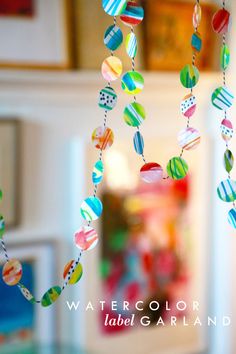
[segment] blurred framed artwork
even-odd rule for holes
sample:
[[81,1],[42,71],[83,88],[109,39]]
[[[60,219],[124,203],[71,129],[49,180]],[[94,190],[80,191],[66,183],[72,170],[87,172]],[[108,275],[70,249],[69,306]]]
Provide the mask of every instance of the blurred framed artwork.
[[70,0],[24,0],[10,1],[0,0],[0,39],[2,44],[0,50],[0,67],[8,68],[27,69],[67,69],[72,66],[73,60],[71,41],[71,36],[72,32],[70,28],[72,21],[70,20],[71,12],[71,5]]
[[[191,37],[194,31],[192,23],[192,18],[194,3],[184,0],[170,0],[160,1],[144,0],[143,4],[145,8],[144,35],[145,56],[144,60],[146,69],[149,70],[178,71],[192,58]],[[201,71],[217,70],[218,63],[215,59],[215,52],[217,51],[218,43],[213,31],[209,31],[209,25],[216,8],[214,4],[205,4],[201,4],[203,14],[199,29],[203,43],[201,52],[197,59],[197,65]]]
[[34,0],[16,0],[12,1],[6,0],[0,0],[0,17],[3,16],[10,17],[14,16],[15,17],[32,17],[34,13]]
[[[1,307],[0,305],[0,352],[3,353],[32,353],[35,342],[46,343],[54,343],[56,334],[56,327],[54,324],[56,314],[54,308],[49,309],[49,311],[40,311],[40,307],[34,305],[29,302],[22,296],[18,287],[9,287],[0,278]],[[42,294],[50,287],[54,280],[52,269],[53,269],[54,252],[52,244],[40,243],[35,244],[25,243],[8,247],[10,258],[17,259],[21,262],[23,269],[23,275],[20,283],[27,287],[37,298],[37,294]],[[5,260],[1,256],[0,264],[1,271]]]
[[3,192],[3,200],[1,204],[1,214],[4,215],[5,220],[6,224],[10,227],[14,226],[18,223],[20,215],[19,216],[20,202],[20,189],[19,191],[20,183],[20,174],[19,170],[20,152],[20,124],[18,120],[14,119],[0,119],[0,187]]

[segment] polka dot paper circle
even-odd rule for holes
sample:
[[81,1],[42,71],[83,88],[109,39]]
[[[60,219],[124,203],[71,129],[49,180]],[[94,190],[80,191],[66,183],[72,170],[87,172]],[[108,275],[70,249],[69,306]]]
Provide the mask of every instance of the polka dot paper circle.
[[122,14],[125,9],[127,5],[127,0],[102,0],[102,5],[104,10],[108,15],[113,16],[117,16]]
[[115,91],[112,87],[107,86],[100,91],[99,96],[99,101],[98,103],[100,108],[101,108],[108,111],[113,110],[117,103],[117,95]]
[[181,111],[184,116],[189,118],[195,113],[196,109],[196,98],[193,94],[189,94],[185,96],[181,102]]
[[162,167],[158,164],[154,162],[150,162],[152,163],[147,163],[142,166],[140,170],[140,176],[143,181],[147,183],[153,183],[159,181],[163,178],[163,171]]
[[2,272],[2,276],[5,283],[10,286],[13,286],[19,283],[22,277],[22,267],[21,263],[17,260],[16,259],[12,259],[10,260],[4,264]]
[[95,229],[89,226],[84,226],[76,232],[74,238],[75,236],[75,243],[77,247],[81,250],[85,251],[93,249],[97,244],[98,242],[98,235]]
[[133,26],[137,25],[141,23],[144,17],[144,12],[143,8],[136,3],[132,1],[128,1],[126,8],[120,17],[121,21],[125,24],[129,26]]
[[[75,260],[71,260],[71,261],[67,263],[64,269],[63,276],[64,280],[65,279],[70,276],[70,279],[68,283],[69,285],[73,285],[77,283],[78,283],[81,278],[83,274],[83,269],[81,263],[76,264]],[[72,272],[72,268],[74,268],[73,274]],[[75,269],[74,267],[75,265]]]
[[110,56],[103,61],[101,70],[104,78],[108,82],[117,80],[120,77],[122,73],[122,63],[120,59],[114,56]]
[[143,89],[144,85],[144,81],[143,77],[139,72],[135,71],[127,71],[123,76],[121,80],[122,89],[127,93],[133,95],[140,93]]
[[223,119],[221,123],[220,127],[222,138],[225,142],[226,142],[230,141],[233,136],[233,126],[230,120],[226,119]]
[[82,202],[80,211],[83,218],[88,221],[96,220],[101,216],[103,208],[103,206],[99,198],[91,196],[87,198]]
[[93,131],[92,136],[92,142],[94,146],[98,149],[103,150],[105,150],[112,146],[112,145],[114,141],[114,135],[111,129],[107,127],[101,126],[100,126]]
[[185,160],[181,157],[175,157],[169,160],[167,167],[167,172],[170,178],[177,180],[184,178],[187,175],[188,171],[188,166]]

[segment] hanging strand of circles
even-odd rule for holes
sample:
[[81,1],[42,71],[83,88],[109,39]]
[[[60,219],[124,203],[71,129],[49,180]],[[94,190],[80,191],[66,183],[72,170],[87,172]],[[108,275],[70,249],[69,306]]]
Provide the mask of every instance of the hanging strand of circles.
[[222,0],[222,8],[215,13],[212,20],[213,31],[222,36],[222,43],[220,51],[220,64],[222,72],[222,85],[214,90],[211,100],[214,107],[222,112],[223,118],[220,125],[221,135],[225,143],[225,150],[223,158],[223,162],[227,177],[225,180],[221,181],[217,189],[217,194],[221,200],[228,203],[232,203],[233,207],[228,211],[228,222],[236,229],[236,210],[235,206],[236,194],[236,182],[231,179],[231,170],[233,169],[234,161],[233,154],[229,148],[229,144],[233,134],[233,126],[228,112],[233,103],[234,98],[233,94],[227,85],[226,74],[230,61],[230,51],[227,42],[227,35],[229,31],[231,22],[231,17],[229,11],[226,10],[226,2]]

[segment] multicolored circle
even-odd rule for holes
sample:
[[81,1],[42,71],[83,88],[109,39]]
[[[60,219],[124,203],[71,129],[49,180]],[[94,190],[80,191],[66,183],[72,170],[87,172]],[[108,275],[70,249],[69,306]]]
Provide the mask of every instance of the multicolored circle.
[[104,165],[102,161],[100,160],[98,160],[94,165],[92,174],[92,178],[93,184],[97,185],[100,184],[103,178],[104,169]]
[[2,238],[5,232],[5,221],[3,216],[1,214],[0,217],[0,240]]
[[180,80],[182,84],[185,88],[193,88],[198,83],[199,77],[199,72],[196,66],[192,65],[193,64],[188,64],[181,70],[180,75]]
[[193,94],[189,93],[191,94],[186,95],[181,102],[181,111],[184,116],[189,118],[195,113],[196,109],[196,98]]
[[113,110],[117,103],[117,95],[115,91],[112,87],[108,86],[107,86],[101,90],[99,94],[99,101],[98,103],[100,108],[101,108],[108,111]]
[[116,25],[110,25],[106,30],[104,36],[104,43],[106,47],[112,51],[114,51],[119,48],[123,41],[123,34],[120,28]]
[[226,119],[223,119],[220,126],[221,134],[222,137],[224,141],[228,142],[233,136],[233,126],[230,120]]
[[22,277],[23,272],[21,263],[17,260],[15,259],[11,259],[3,265],[2,276],[5,283],[10,286],[13,286],[19,283]]
[[233,167],[234,163],[234,157],[232,152],[228,149],[227,149],[224,154],[224,159],[223,159],[225,170],[229,173],[230,173]]
[[102,213],[103,207],[102,203],[98,197],[91,196],[87,198],[82,202],[80,210],[82,216],[85,220],[90,221],[98,219],[101,215]]
[[150,162],[152,163],[147,163],[142,166],[140,170],[140,176],[143,181],[147,183],[154,183],[160,181],[163,177],[163,168],[158,164],[154,162]]
[[213,105],[220,110],[225,110],[229,109],[232,105],[234,100],[234,96],[232,92],[225,86],[221,86],[216,89],[215,90],[212,95],[211,100]]
[[170,178],[177,180],[182,179],[187,175],[188,171],[188,166],[186,162],[183,158],[178,156],[179,157],[174,157],[170,159],[167,165],[167,172]]
[[124,116],[123,116],[125,121],[129,126],[136,127],[142,124],[145,119],[145,111],[144,107],[140,104],[136,102],[134,102],[127,105],[124,110]]
[[25,298],[27,300],[31,303],[34,304],[36,303],[36,299],[35,298],[29,290],[22,284],[18,284],[18,286],[22,294]]
[[214,15],[212,21],[212,26],[214,31],[219,34],[225,34],[228,32],[231,20],[230,15],[230,14],[227,10],[223,9],[219,9]]
[[126,51],[129,57],[132,58],[136,57],[137,51],[137,40],[136,35],[132,32],[127,35],[125,43],[126,49]]
[[200,33],[196,31],[196,32],[193,33],[191,41],[192,50],[196,53],[196,52],[200,52],[202,47],[202,41]]
[[200,25],[202,14],[202,12],[200,4],[197,3],[194,7],[193,18],[193,25],[195,29]]
[[93,131],[92,136],[92,142],[96,149],[104,150],[107,149],[111,147],[114,141],[114,135],[111,129],[107,127],[101,126],[100,126]]
[[[69,285],[73,285],[79,282],[83,274],[83,268],[80,262],[77,265],[75,260],[72,260],[68,262],[64,268],[63,277],[65,280],[70,277],[70,279],[68,282]],[[73,273],[72,271],[73,268]]]
[[101,70],[102,72],[103,78],[108,82],[117,80],[121,75],[122,73],[122,63],[120,59],[114,56],[110,56],[103,61]]
[[61,289],[59,286],[53,286],[55,287],[51,287],[43,296],[41,300],[41,304],[43,307],[47,307],[51,305],[56,302],[60,295],[62,290]]
[[217,193],[220,199],[225,202],[232,202],[236,200],[236,182],[230,179],[226,179],[220,183],[217,189]]
[[123,23],[129,26],[133,26],[137,25],[141,23],[144,17],[144,12],[143,8],[136,3],[132,1],[128,1],[127,5],[125,9],[121,15],[120,18]]
[[232,208],[228,213],[228,221],[231,226],[235,229],[236,229],[236,208]]
[[122,88],[124,91],[125,92],[132,95],[135,95],[139,93],[143,90],[144,85],[144,81],[143,77],[139,72],[135,71],[127,71],[123,76],[121,80],[121,84]]
[[108,15],[113,16],[118,16],[122,14],[125,9],[127,5],[127,0],[102,0],[102,5],[104,10]]
[[190,150],[194,149],[199,145],[201,137],[199,132],[197,129],[190,127],[188,127],[182,130],[181,130],[178,136],[178,142],[181,148],[185,150]]
[[138,131],[136,132],[135,133],[133,139],[134,148],[137,154],[142,155],[144,151],[144,140],[142,134]]
[[96,230],[89,226],[84,226],[78,230],[75,234],[74,236],[75,238],[75,243],[77,247],[81,250],[85,251],[93,249],[97,244],[98,242],[98,235],[96,231]]
[[221,47],[220,56],[220,62],[221,68],[222,70],[226,70],[228,68],[230,61],[230,52],[229,48],[226,44]]

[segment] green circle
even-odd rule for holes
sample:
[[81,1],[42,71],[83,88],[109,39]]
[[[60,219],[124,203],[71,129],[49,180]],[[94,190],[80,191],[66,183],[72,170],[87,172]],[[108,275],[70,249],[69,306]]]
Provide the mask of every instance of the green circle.
[[128,71],[122,76],[121,83],[122,89],[127,93],[133,95],[140,93],[143,89],[144,85],[144,79],[142,75],[139,72],[135,71]]
[[140,125],[144,121],[145,117],[145,111],[144,107],[140,104],[136,102],[134,102],[132,103],[127,105],[124,110],[124,116],[123,116],[125,121],[129,126],[136,127]]
[[230,51],[228,46],[227,45],[223,45],[221,48],[220,55],[220,65],[222,70],[226,70],[228,68],[230,60]]
[[224,154],[224,164],[225,170],[229,173],[230,173],[233,167],[234,163],[234,157],[232,152],[228,149],[227,149]]
[[61,289],[59,286],[55,286],[51,288],[43,295],[43,296],[41,300],[41,304],[43,307],[47,307],[51,305],[58,299],[60,295],[62,290]]
[[5,232],[5,221],[3,216],[1,214],[0,217],[0,240],[2,238]]
[[188,64],[181,70],[180,75],[180,80],[182,84],[185,88],[192,88],[198,83],[199,77],[199,72],[196,66],[192,65],[193,64]]
[[170,159],[167,165],[167,172],[169,176],[170,177],[175,180],[178,180],[183,178],[187,175],[188,171],[188,166],[186,162],[183,158],[179,157],[174,157]]

